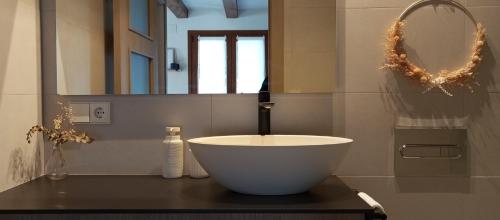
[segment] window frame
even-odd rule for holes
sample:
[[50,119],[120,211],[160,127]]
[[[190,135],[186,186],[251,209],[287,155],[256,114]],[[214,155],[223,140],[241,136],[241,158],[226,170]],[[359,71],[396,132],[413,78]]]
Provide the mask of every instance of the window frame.
[[253,37],[264,36],[265,40],[265,73],[267,78],[269,75],[269,64],[268,60],[269,52],[269,47],[268,30],[188,30],[188,82],[189,94],[198,94],[198,36],[207,37],[222,37],[226,36],[227,54],[227,94],[236,94],[236,50],[237,38],[238,36],[247,37]]

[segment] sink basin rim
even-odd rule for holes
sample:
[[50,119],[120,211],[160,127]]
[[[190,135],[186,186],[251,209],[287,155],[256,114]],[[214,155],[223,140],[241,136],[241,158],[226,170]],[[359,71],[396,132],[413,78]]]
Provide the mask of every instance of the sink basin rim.
[[[335,145],[340,145],[352,143],[353,141],[352,139],[339,137],[329,136],[303,135],[268,135],[264,136],[258,135],[228,135],[224,136],[212,136],[189,139],[188,142],[189,143],[201,144],[213,146],[223,146],[232,147],[236,146],[243,147],[302,147],[325,146],[330,146],[335,147]],[[284,143],[269,144],[265,143],[263,144],[259,144],[247,142],[238,142],[217,143],[216,140],[219,139],[232,139],[235,141],[240,138],[242,140],[254,138],[265,138],[267,137],[271,139],[275,138],[284,140],[288,138],[302,138],[309,139],[312,141],[306,144],[302,143]],[[318,143],[314,143],[315,139],[316,141],[320,139],[324,142]]]

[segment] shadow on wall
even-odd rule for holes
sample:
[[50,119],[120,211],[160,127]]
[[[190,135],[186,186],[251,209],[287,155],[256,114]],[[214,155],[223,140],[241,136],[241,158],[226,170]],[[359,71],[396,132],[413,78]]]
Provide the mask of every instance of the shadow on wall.
[[[491,47],[487,45],[484,52],[483,63],[480,68],[478,79],[481,86],[476,93],[468,94],[465,104],[466,113],[469,119],[468,132],[469,144],[476,158],[478,168],[484,173],[493,174],[498,170],[498,160],[490,155],[497,155],[500,150],[500,127],[498,123],[500,120],[497,107],[500,102],[500,97],[495,93],[490,93],[490,91],[498,91],[497,85],[494,81],[494,76],[495,70],[498,72],[496,65],[496,59],[493,54]],[[490,43],[494,39],[488,39]]]
[[[11,181],[18,183],[30,181],[42,175],[42,160],[40,148],[39,146],[42,146],[42,140],[39,140],[36,145],[32,148],[28,148],[27,146],[15,148],[11,153],[9,158],[8,175]],[[27,149],[34,149],[30,150]]]
[[17,10],[18,1],[2,1],[2,6],[0,9],[1,18],[0,21],[0,27],[2,27],[2,31],[0,33],[0,91],[4,90],[3,89],[4,81],[7,74],[7,65],[9,58],[13,28],[16,16],[15,15]]

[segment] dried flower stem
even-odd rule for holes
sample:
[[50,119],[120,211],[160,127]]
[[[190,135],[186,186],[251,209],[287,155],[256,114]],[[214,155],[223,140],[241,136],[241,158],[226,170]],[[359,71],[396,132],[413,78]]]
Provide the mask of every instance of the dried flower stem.
[[94,139],[87,135],[85,132],[79,133],[74,129],[74,124],[71,120],[73,115],[70,107],[65,106],[59,102],[61,109],[60,113],[56,115],[53,121],[53,129],[50,129],[42,125],[36,125],[31,128],[26,135],[26,139],[29,144],[33,136],[37,133],[41,133],[46,136],[49,141],[56,145],[61,145],[68,142],[72,142],[88,144],[93,142]]

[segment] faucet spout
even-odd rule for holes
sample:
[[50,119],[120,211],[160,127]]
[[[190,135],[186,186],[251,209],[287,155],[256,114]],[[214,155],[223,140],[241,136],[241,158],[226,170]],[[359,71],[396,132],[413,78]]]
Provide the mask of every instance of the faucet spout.
[[260,91],[258,97],[258,133],[261,135],[267,135],[271,134],[271,109],[274,105],[275,103],[270,102],[270,93],[267,91]]
[[275,104],[276,103],[270,102],[260,102],[259,105],[259,107],[264,108],[270,110]]

